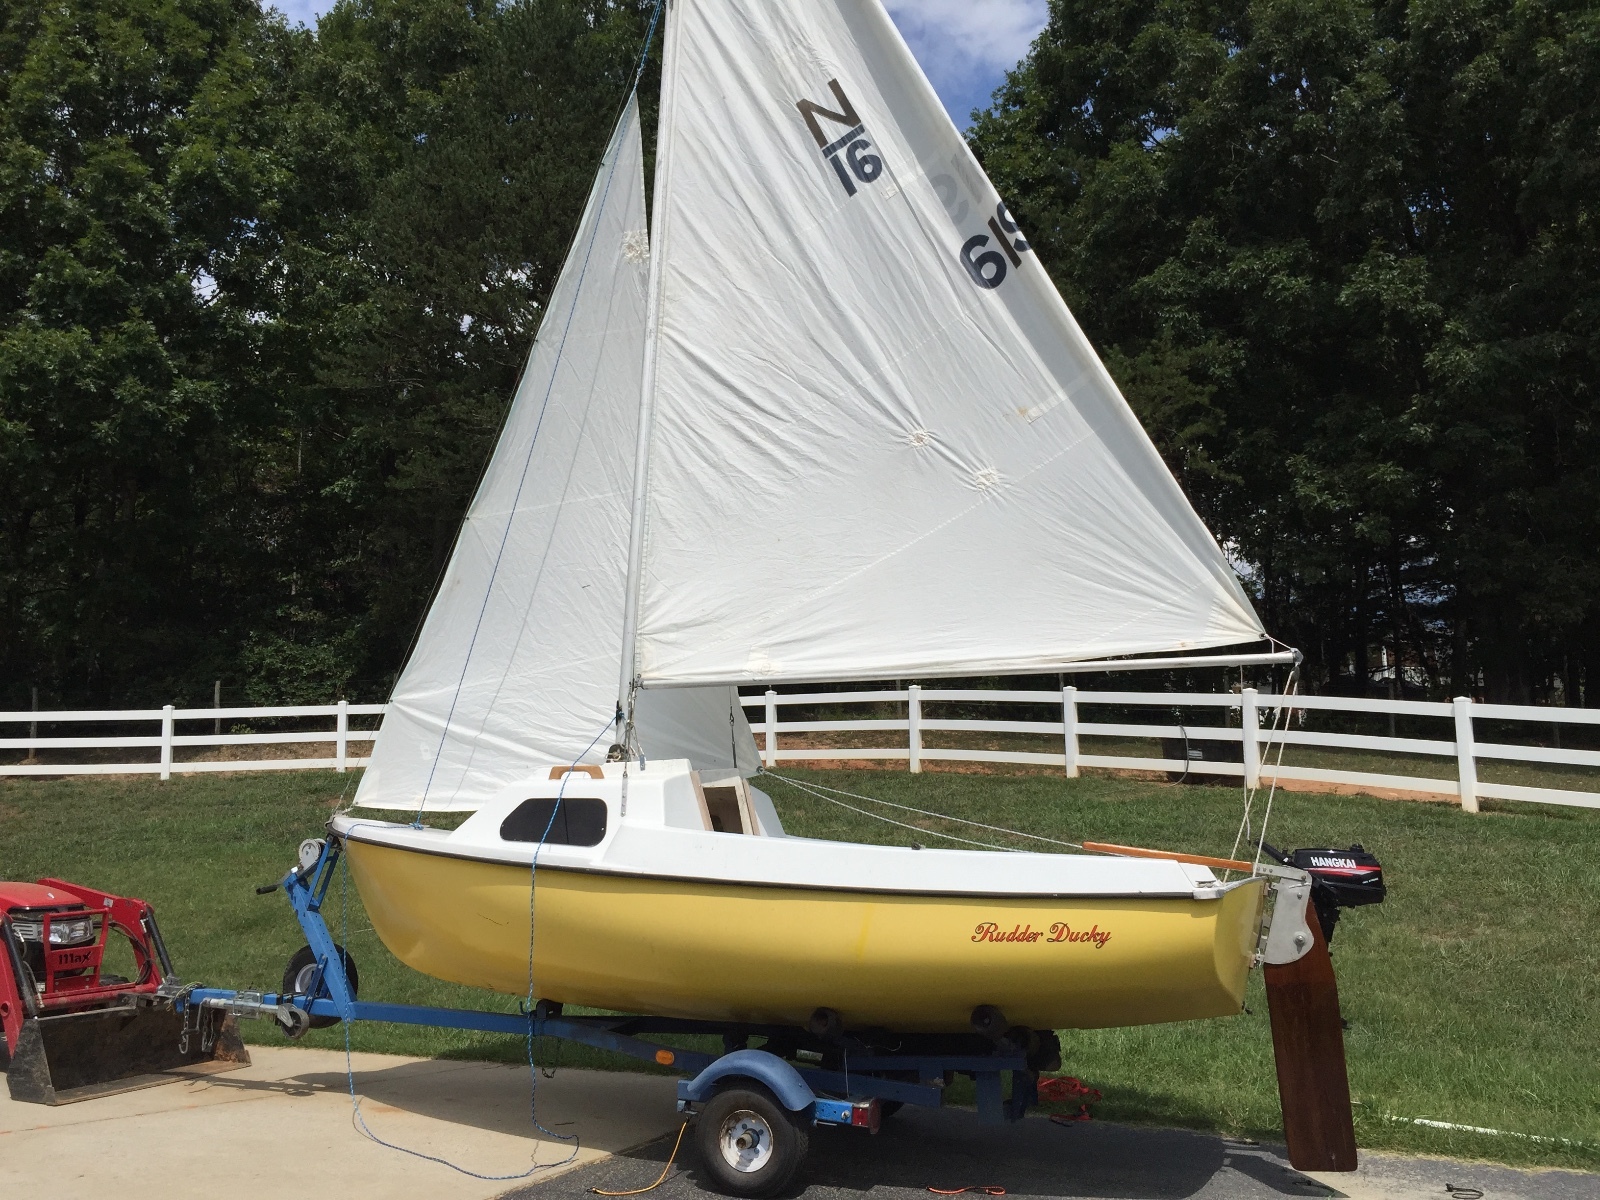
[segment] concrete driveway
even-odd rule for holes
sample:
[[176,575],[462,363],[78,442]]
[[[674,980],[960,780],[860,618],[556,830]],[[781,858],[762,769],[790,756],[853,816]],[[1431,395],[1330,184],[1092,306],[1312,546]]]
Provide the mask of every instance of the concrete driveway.
[[[578,1149],[530,1127],[528,1071],[504,1065],[357,1054],[354,1063],[365,1122],[383,1140],[493,1176],[512,1176],[538,1166],[530,1180],[481,1179],[378,1145],[354,1128],[342,1053],[252,1045],[253,1065],[242,1070],[54,1108],[13,1103],[0,1087],[0,1197],[49,1197],[53,1200],[212,1200],[219,1195],[321,1192],[347,1200],[425,1197],[429,1200],[591,1200],[590,1187],[621,1190],[646,1186],[659,1175],[681,1121],[674,1111],[675,1081],[666,1077],[563,1070],[536,1088],[538,1119],[550,1134],[578,1137]],[[1310,1177],[1288,1169],[1280,1149],[1195,1133],[1125,1127],[1096,1122],[1061,1126],[1037,1117],[1004,1128],[979,1124],[971,1113],[906,1108],[875,1137],[856,1130],[819,1128],[790,1200],[932,1200],[925,1188],[995,1184],[1014,1197],[1089,1200],[1281,1200],[1285,1197],[1349,1197],[1353,1200],[1473,1200],[1447,1185],[1481,1190],[1484,1200],[1600,1200],[1600,1175],[1507,1168],[1365,1153],[1357,1174]],[[688,1138],[672,1174],[650,1200],[705,1200]]]
[[[414,1196],[437,1200],[489,1200],[514,1186],[514,1181],[477,1179],[374,1143],[354,1128],[343,1053],[308,1049],[250,1046],[251,1067],[59,1107],[15,1103],[0,1085],[0,1196],[60,1200],[209,1200],[228,1195],[326,1194],[344,1200],[385,1200]],[[371,1131],[386,1141],[461,1164],[481,1174],[506,1176],[569,1158],[573,1146],[531,1130],[527,1068],[357,1053],[354,1062],[362,1115]],[[536,1096],[540,1122],[553,1133],[579,1137],[575,1165],[588,1164],[676,1129],[675,1082],[667,1077],[563,1070],[552,1079],[539,1078]],[[537,1170],[541,1177],[563,1168]]]

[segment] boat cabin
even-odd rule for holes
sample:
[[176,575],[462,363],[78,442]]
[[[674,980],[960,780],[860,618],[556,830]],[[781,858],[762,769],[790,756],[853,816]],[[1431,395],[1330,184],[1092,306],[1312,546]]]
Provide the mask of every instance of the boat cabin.
[[622,764],[564,766],[550,767],[547,776],[524,780],[505,788],[460,826],[461,840],[486,840],[550,846],[595,847],[620,823],[759,837],[786,836],[772,800],[734,770],[695,771],[686,760],[663,760],[645,765],[629,764],[625,796]]

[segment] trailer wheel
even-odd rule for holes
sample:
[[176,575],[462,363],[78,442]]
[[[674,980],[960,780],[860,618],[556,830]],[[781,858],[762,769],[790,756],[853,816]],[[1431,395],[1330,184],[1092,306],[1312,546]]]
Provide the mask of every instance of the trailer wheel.
[[697,1118],[696,1143],[702,1164],[712,1186],[725,1194],[754,1198],[769,1197],[782,1190],[791,1180],[809,1148],[804,1118],[783,1108],[765,1087],[752,1083],[722,1089],[706,1104]]
[[[307,993],[318,965],[318,958],[313,948],[306,944],[288,960],[280,990],[287,995],[303,995]],[[359,975],[354,958],[341,946],[336,946],[353,999],[359,993]],[[330,1027],[339,1024],[339,1018],[330,1016],[310,1016],[308,1027],[314,1029]],[[326,986],[319,981],[316,998],[328,998],[330,994]]]

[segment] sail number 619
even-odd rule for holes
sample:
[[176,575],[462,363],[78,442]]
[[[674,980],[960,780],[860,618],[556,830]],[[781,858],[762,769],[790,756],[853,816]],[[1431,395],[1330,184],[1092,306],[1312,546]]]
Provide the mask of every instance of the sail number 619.
[[[961,249],[959,258],[976,285],[986,289],[998,287],[1006,278],[1009,267],[1021,267],[1020,255],[1029,251],[1031,246],[1019,235],[1019,226],[1012,220],[1004,202],[999,202],[994,215],[986,222],[990,234],[977,234],[967,239]],[[999,249],[984,249],[990,242],[991,233]]]

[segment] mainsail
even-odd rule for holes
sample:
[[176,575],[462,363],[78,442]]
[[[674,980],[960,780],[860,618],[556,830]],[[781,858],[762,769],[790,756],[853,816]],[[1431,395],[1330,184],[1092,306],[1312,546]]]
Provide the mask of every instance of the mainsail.
[[[503,786],[549,764],[603,761],[611,741],[624,605],[625,573],[643,356],[649,254],[638,111],[631,100],[613,135],[488,468],[467,514],[441,586],[394,692],[355,803],[374,808],[474,809]],[[653,757],[689,757],[699,767],[755,766],[754,745],[732,687],[665,689],[640,703],[634,717],[639,746]]]
[[655,205],[651,366],[646,383],[647,440],[631,655],[644,685],[900,677],[1046,670],[1082,659],[1232,645],[1261,639],[1262,626],[1217,544],[1193,511],[876,0],[675,0],[667,33]]

